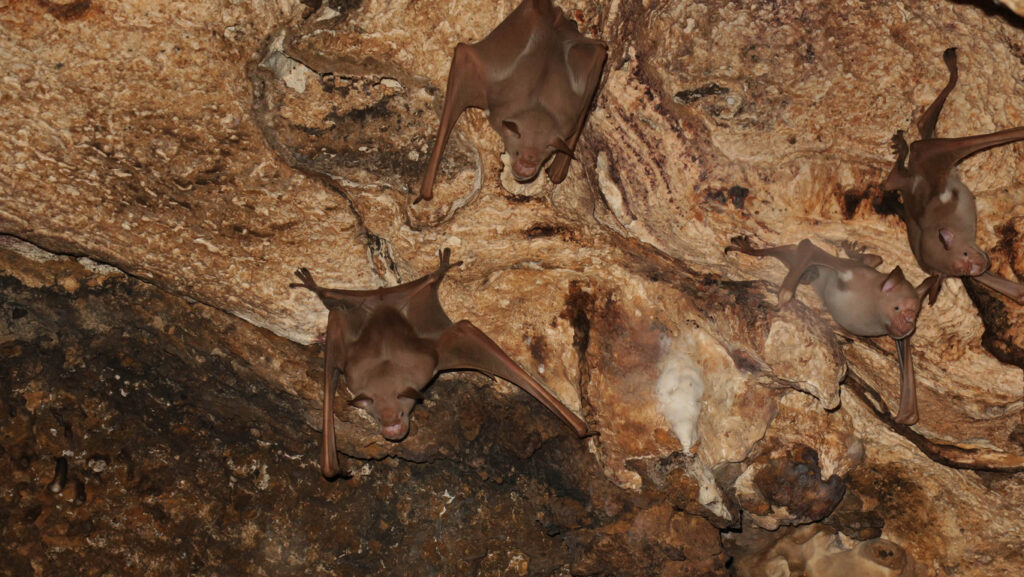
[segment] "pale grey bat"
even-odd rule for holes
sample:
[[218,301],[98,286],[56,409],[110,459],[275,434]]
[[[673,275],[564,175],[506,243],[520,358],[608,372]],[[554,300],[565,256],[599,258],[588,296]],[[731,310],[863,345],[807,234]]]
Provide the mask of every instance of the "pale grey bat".
[[587,425],[534,378],[517,364],[496,344],[469,321],[451,322],[438,301],[438,287],[448,270],[462,262],[450,263],[450,250],[446,249],[440,255],[440,264],[437,270],[417,280],[397,286],[370,290],[340,290],[318,287],[308,269],[302,268],[295,273],[302,282],[289,285],[306,288],[315,293],[330,311],[325,340],[325,360],[321,470],[328,479],[341,471],[336,448],[333,403],[339,378],[352,394],[351,404],[367,411],[380,424],[382,436],[392,441],[401,441],[409,433],[409,415],[416,403],[423,398],[421,391],[431,383],[439,372],[453,370],[475,370],[507,380],[531,394],[566,423],[581,437],[587,436]]
[[857,336],[868,337],[889,336],[896,342],[901,374],[901,399],[896,421],[905,424],[917,423],[918,417],[916,388],[910,344],[910,335],[914,332],[923,294],[930,288],[931,284],[928,280],[917,289],[907,281],[898,266],[887,275],[875,270],[882,262],[881,256],[864,253],[856,244],[848,242],[843,244],[844,251],[849,258],[839,258],[822,250],[806,239],[797,244],[755,249],[746,237],[736,237],[726,251],[734,250],[758,257],[767,256],[779,259],[789,270],[779,289],[779,307],[783,306],[791,300],[799,284],[811,284],[834,320],[845,330]]
[[956,49],[951,47],[944,52],[943,57],[950,74],[948,83],[918,121],[921,139],[908,145],[901,130],[893,138],[893,147],[897,157],[895,165],[884,184],[884,190],[898,190],[903,200],[908,237],[912,251],[923,270],[936,278],[930,293],[929,303],[934,303],[945,277],[970,277],[1020,303],[1024,303],[1024,285],[987,273],[990,264],[988,255],[976,245],[977,214],[974,196],[959,178],[956,167],[959,162],[974,153],[1024,139],[1024,126],[989,134],[957,138],[936,138],[935,133],[937,120],[946,99],[957,83],[958,77]]
[[574,22],[548,0],[525,0],[484,39],[474,44],[460,43],[456,46],[449,74],[438,134],[416,202],[431,199],[436,174],[449,136],[460,115],[468,108],[486,109],[489,123],[502,138],[512,161],[512,174],[517,181],[526,182],[536,177],[540,168],[551,155],[556,156],[546,171],[552,182],[559,183],[564,179],[599,83],[607,51],[606,43],[582,36]]

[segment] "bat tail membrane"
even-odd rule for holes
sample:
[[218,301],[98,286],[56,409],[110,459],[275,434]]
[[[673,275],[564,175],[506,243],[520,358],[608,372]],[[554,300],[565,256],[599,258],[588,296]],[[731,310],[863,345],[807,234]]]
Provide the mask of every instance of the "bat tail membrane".
[[539,382],[517,364],[494,342],[470,322],[463,320],[453,325],[437,339],[438,364],[436,371],[457,370],[475,370],[504,379],[516,385],[533,396],[574,430],[578,436],[583,437],[589,433],[586,423],[571,411]]

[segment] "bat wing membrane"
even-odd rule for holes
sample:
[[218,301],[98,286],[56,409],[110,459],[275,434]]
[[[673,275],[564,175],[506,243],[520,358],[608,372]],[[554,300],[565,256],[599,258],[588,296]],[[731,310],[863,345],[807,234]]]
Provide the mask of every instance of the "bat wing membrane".
[[517,364],[493,341],[470,322],[463,320],[453,325],[437,338],[438,372],[449,370],[474,370],[509,381],[533,396],[572,428],[581,437],[587,435],[587,424],[573,413],[539,382]]

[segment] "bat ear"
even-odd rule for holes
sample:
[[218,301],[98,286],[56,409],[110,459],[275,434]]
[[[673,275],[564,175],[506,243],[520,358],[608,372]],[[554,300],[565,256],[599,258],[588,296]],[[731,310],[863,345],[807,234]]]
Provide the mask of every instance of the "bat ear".
[[502,124],[506,129],[517,137],[521,137],[518,125],[514,122],[509,120],[503,120]]
[[552,148],[559,152],[561,152],[565,154],[574,160],[575,158],[572,150],[564,140],[560,138],[556,138],[552,144]]
[[407,398],[419,402],[424,399],[424,395],[418,390],[412,387],[408,387],[398,394],[398,398]]
[[882,287],[882,291],[886,293],[890,293],[900,284],[906,282],[905,277],[898,265],[889,274],[885,280]]
[[938,230],[938,234],[939,238],[943,245],[946,250],[950,250],[953,240],[953,234],[948,228],[943,228]]
[[349,404],[360,408],[368,410],[373,403],[373,399],[368,396],[364,394],[360,394],[355,397],[349,401]]

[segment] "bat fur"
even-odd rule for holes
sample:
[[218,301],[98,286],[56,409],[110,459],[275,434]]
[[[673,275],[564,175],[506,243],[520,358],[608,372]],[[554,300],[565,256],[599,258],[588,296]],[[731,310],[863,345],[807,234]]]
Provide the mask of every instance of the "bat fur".
[[898,190],[903,200],[908,237],[912,251],[923,270],[935,278],[928,300],[933,305],[945,277],[969,277],[1019,303],[1024,303],[1024,285],[1000,277],[988,272],[990,262],[987,254],[976,245],[977,212],[974,195],[959,178],[956,167],[963,159],[978,152],[1024,139],[1024,126],[984,135],[955,138],[936,138],[935,133],[938,117],[945,102],[958,80],[956,48],[949,48],[942,55],[950,75],[946,86],[917,122],[922,139],[908,145],[902,130],[893,137],[893,148],[898,158],[884,185],[885,190]]
[[834,320],[846,331],[861,337],[889,336],[895,340],[901,375],[901,401],[895,421],[906,424],[916,423],[918,419],[916,388],[910,345],[910,336],[914,332],[922,298],[932,285],[930,280],[916,288],[906,280],[900,268],[896,267],[887,275],[874,269],[882,263],[881,256],[864,253],[857,244],[848,241],[842,245],[848,258],[839,258],[822,250],[806,239],[795,245],[755,249],[746,237],[736,237],[726,251],[733,250],[758,257],[767,256],[777,258],[787,266],[788,272],[779,289],[779,307],[783,306],[791,300],[799,284],[811,284]]
[[378,423],[383,436],[392,441],[401,441],[409,433],[409,415],[416,403],[423,398],[421,391],[429,385],[440,372],[452,370],[473,370],[505,379],[531,394],[566,423],[581,437],[587,436],[587,425],[473,324],[465,320],[453,324],[438,301],[438,288],[447,271],[462,262],[451,263],[449,248],[440,253],[440,264],[437,270],[419,279],[398,286],[369,290],[337,290],[318,286],[307,269],[301,268],[295,273],[302,283],[293,283],[289,287],[303,287],[315,293],[330,311],[325,341],[325,360],[321,470],[325,477],[334,477],[341,471],[336,450],[333,403],[339,378],[352,394],[351,404],[367,411]]
[[551,182],[559,183],[564,179],[601,76],[608,48],[604,42],[588,38],[579,33],[576,24],[548,0],[525,0],[483,40],[474,44],[460,43],[456,46],[449,74],[438,134],[416,202],[430,199],[444,149],[455,123],[466,108],[486,109],[489,123],[500,136],[511,159],[513,176],[520,182],[532,180],[550,156],[555,156],[547,170]]

